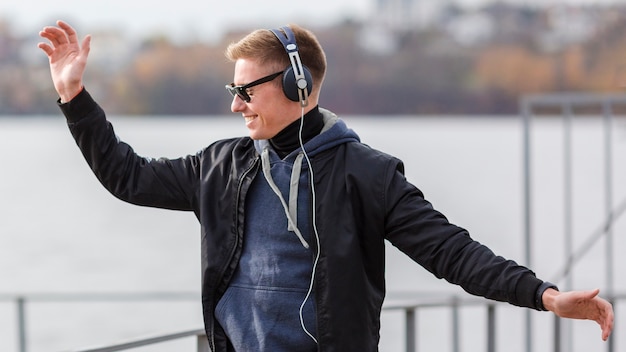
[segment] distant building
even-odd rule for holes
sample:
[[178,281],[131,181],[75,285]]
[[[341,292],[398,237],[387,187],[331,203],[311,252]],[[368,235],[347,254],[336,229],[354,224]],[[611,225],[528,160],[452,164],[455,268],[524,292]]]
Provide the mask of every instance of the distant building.
[[374,11],[371,18],[366,26],[362,29],[360,36],[360,46],[369,52],[378,54],[387,55],[392,54],[398,47],[399,34],[418,30],[437,25],[442,16],[443,10],[450,0],[374,0],[375,4]]
[[403,31],[412,30],[429,26],[436,24],[440,17],[443,9],[450,1],[448,0],[375,0],[375,11],[373,15],[373,22],[395,31]]
[[415,0],[376,0],[375,13],[375,18],[376,22],[384,24],[387,27],[391,29],[407,29],[413,21],[412,16],[414,4]]
[[92,45],[89,59],[93,65],[97,65],[101,69],[106,72],[111,72],[119,70],[121,66],[127,63],[134,53],[134,46],[130,44],[132,42],[124,31],[113,28],[103,28],[93,32],[94,41],[97,40],[97,45]]

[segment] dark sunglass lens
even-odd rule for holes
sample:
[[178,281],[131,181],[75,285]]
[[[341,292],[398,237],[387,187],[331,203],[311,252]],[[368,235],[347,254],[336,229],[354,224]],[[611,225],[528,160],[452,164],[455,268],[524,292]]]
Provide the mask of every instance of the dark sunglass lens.
[[236,90],[236,93],[242,100],[246,102],[250,102],[251,99],[250,98],[246,91],[246,89],[242,87],[238,87],[234,90]]
[[241,99],[246,102],[248,102],[251,100],[244,88],[240,86],[226,85],[225,87],[230,94],[234,97],[238,96]]

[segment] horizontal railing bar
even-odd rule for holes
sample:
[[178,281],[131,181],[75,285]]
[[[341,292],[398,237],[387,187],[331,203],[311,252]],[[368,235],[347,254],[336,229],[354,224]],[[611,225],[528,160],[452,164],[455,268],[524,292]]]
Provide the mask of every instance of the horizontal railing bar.
[[[0,293],[0,301],[13,302],[21,299],[27,302],[34,302],[53,303],[57,302],[110,301],[115,302],[124,301],[161,300],[179,300],[184,301],[193,300],[197,300],[201,297],[199,292],[147,292],[129,293],[121,292],[99,293],[85,293],[28,293],[24,294],[16,293]],[[395,298],[387,297],[383,305],[383,309],[393,310],[400,309],[439,306],[445,306],[454,304],[463,305],[475,305],[506,304],[506,303],[489,300],[481,297],[460,294],[453,294],[442,297],[433,297],[432,293],[426,296],[421,292],[415,292],[415,298]],[[618,300],[626,299],[626,292],[616,293],[607,298]],[[403,296],[409,296],[414,293],[408,292],[402,292]]]
[[21,294],[17,293],[5,294],[0,293],[0,301],[14,301],[18,299],[24,299],[30,302],[65,302],[69,301],[73,302],[88,301],[124,301],[167,300],[198,300],[201,296],[199,292],[156,292],[139,292],[133,293],[127,292],[89,293],[90,292],[74,293],[33,293]]
[[125,350],[133,348],[141,347],[158,343],[165,342],[182,338],[194,336],[200,336],[205,334],[204,329],[195,329],[163,335],[159,335],[145,338],[135,339],[129,341],[111,345],[68,351],[69,352],[111,352]]
[[423,298],[413,299],[393,300],[388,303],[383,304],[382,310],[399,310],[423,308],[444,307],[448,307],[457,305],[460,306],[486,306],[498,304],[506,304],[508,303],[488,300],[484,298],[476,297],[460,298],[457,296],[449,296],[451,297],[433,299]]
[[596,94],[574,93],[556,93],[552,94],[528,95],[522,98],[522,104],[530,104],[534,107],[543,105],[556,106],[560,107],[564,104],[575,106],[589,105],[591,104],[601,106],[602,103],[609,102],[613,104],[626,103],[626,95],[622,94]]
[[[382,310],[403,310],[411,320],[406,322],[408,326],[415,326],[416,322],[412,320],[416,309],[438,307],[461,307],[478,305],[487,307],[490,316],[489,325],[489,329],[494,329],[494,321],[495,313],[494,309],[496,305],[507,305],[506,302],[491,301],[480,297],[471,296],[466,298],[460,298],[456,294],[443,298],[424,297],[415,299],[395,299],[393,303],[387,303],[383,305]],[[204,329],[195,329],[175,333],[135,339],[125,342],[106,346],[74,350],[67,352],[112,352],[125,350],[193,336],[202,337],[206,335]],[[607,298],[613,302],[626,299],[626,293],[620,293]],[[494,337],[490,335],[488,337],[489,350],[492,351],[495,347]],[[415,336],[409,331],[408,331],[407,342]]]
[[[28,302],[40,302],[47,303],[70,302],[112,301],[110,302],[129,301],[168,300],[198,300],[201,294],[197,292],[149,292],[127,293],[123,292],[93,293],[84,292],[82,293],[38,293],[18,294],[20,293],[4,294],[0,293],[0,302],[5,301],[10,302],[22,299]],[[424,297],[423,293],[417,292],[414,297],[400,298],[392,298],[388,297],[383,305],[383,309],[401,309],[407,307],[420,307],[449,305],[453,303],[466,304],[488,304],[493,302],[480,297],[471,296],[465,297],[461,297],[453,294],[442,298],[441,293],[435,297],[430,294]],[[403,292],[404,297],[412,293]]]

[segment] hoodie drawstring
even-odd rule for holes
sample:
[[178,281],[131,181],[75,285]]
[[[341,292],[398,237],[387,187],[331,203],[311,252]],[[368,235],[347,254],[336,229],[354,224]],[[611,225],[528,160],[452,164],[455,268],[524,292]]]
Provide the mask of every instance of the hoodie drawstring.
[[285,201],[280,190],[273,180],[270,169],[271,169],[270,164],[268,147],[265,147],[261,155],[263,173],[270,187],[278,197],[284,209],[288,222],[288,231],[294,232],[304,247],[308,249],[309,245],[303,237],[297,226],[297,202],[299,182],[302,162],[304,156],[303,153],[299,153],[296,158],[293,165],[290,182],[289,199],[289,206]]

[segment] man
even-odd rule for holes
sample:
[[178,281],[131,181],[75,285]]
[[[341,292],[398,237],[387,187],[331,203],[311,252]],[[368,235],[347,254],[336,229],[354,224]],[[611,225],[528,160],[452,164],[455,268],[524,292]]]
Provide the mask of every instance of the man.
[[235,64],[233,83],[225,87],[233,96],[231,110],[242,115],[251,136],[217,141],[196,154],[176,159],[150,159],[137,156],[130,146],[118,140],[104,113],[86,91],[82,80],[92,37],[86,36],[80,44],[73,28],[60,20],[56,26],[46,27],[39,34],[50,42],[38,44],[49,58],[53,82],[71,132],[95,175],[112,194],[130,203],[194,212],[201,223],[202,269],[202,298],[205,328],[213,351],[377,351],[381,308],[385,293],[384,274],[384,239],[390,242],[439,278],[444,278],[473,294],[538,310],[549,310],[561,317],[596,320],[606,341],[613,327],[612,305],[598,296],[599,290],[559,292],[554,285],[537,279],[532,271],[496,255],[486,247],[472,240],[466,230],[451,224],[424,199],[422,193],[404,178],[402,161],[361,144],[357,135],[332,113],[317,106],[326,67],[325,53],[312,33],[297,26],[255,31],[228,48],[226,54]]

